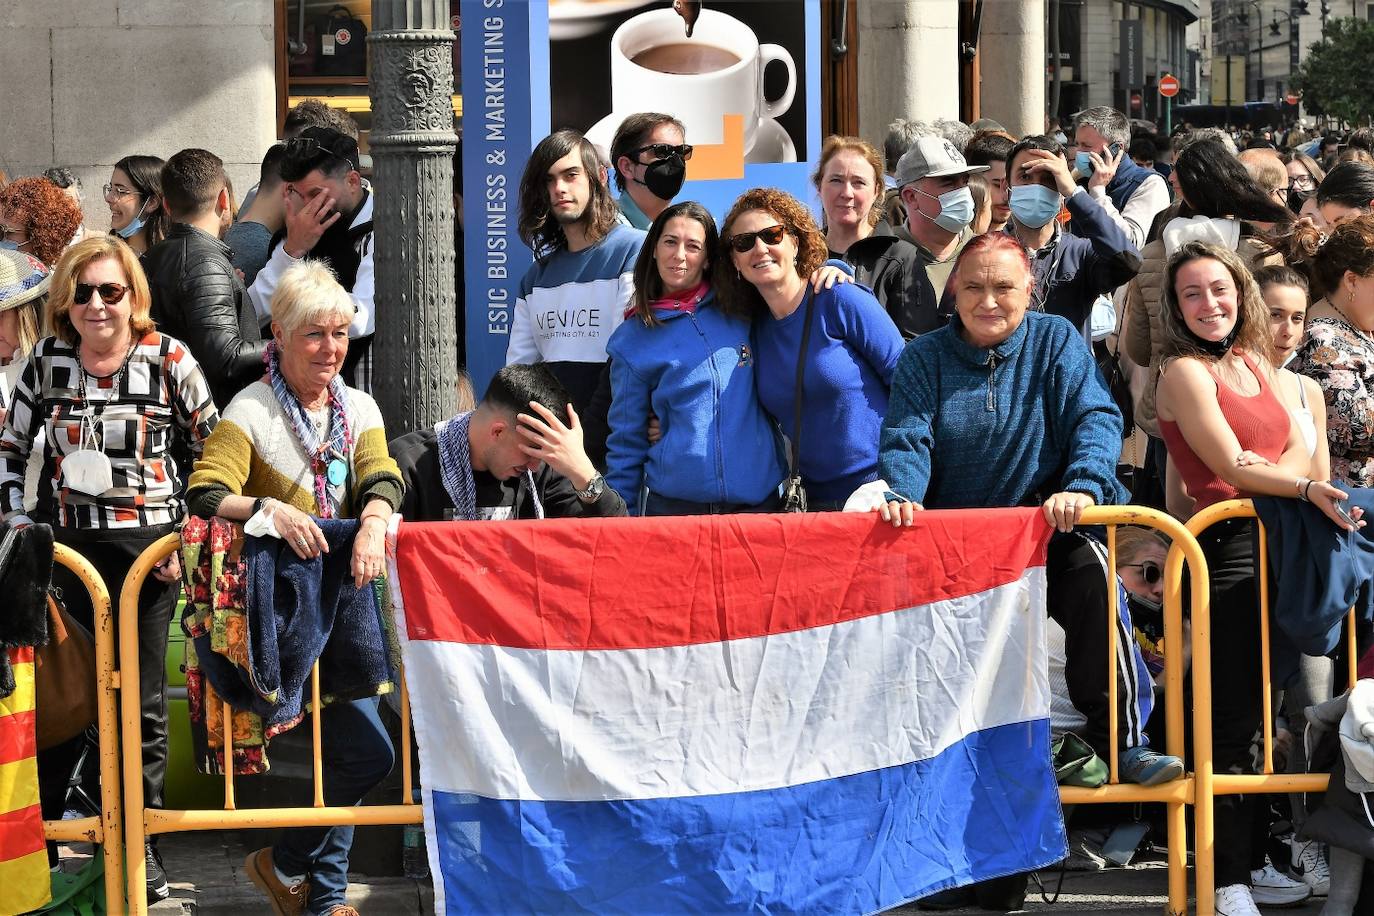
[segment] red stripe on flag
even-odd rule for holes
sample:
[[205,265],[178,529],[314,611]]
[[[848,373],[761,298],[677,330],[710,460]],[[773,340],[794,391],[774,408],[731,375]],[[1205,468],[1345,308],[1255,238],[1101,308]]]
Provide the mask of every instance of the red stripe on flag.
[[34,709],[0,717],[0,766],[20,760],[36,756],[35,717]]
[[542,649],[652,648],[724,641],[821,626],[981,592],[1017,580],[1027,567],[1043,565],[1050,532],[1039,509],[919,513],[916,527],[897,530],[868,514],[747,515],[683,518],[401,524],[398,534],[398,568],[409,638]]
[[9,649],[10,663],[14,665],[33,662],[35,657],[35,647],[31,646],[24,646]]
[[40,805],[35,804],[16,811],[0,814],[0,861],[13,860],[45,848]]

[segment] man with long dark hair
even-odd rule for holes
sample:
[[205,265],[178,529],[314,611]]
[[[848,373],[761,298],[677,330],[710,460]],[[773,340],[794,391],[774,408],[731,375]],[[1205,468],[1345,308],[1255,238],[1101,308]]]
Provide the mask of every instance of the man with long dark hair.
[[507,365],[544,362],[569,393],[578,412],[586,410],[606,361],[606,342],[622,320],[631,296],[634,267],[645,233],[619,222],[619,211],[607,185],[605,170],[592,144],[576,131],[560,130],[537,144],[527,163],[520,184],[518,232],[537,258],[520,283],[507,353]]

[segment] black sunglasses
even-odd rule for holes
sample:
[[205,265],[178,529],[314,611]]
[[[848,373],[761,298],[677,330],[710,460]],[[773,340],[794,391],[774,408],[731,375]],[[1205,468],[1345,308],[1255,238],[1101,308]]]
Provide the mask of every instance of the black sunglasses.
[[1123,564],[1128,568],[1139,568],[1143,579],[1146,583],[1152,585],[1158,583],[1162,578],[1162,569],[1158,564],[1152,561],[1145,561],[1145,562],[1133,564]]
[[74,303],[84,305],[90,302],[93,293],[98,293],[102,301],[107,305],[115,305],[122,301],[128,289],[126,286],[112,282],[95,285],[83,283],[75,284],[73,299]]
[[766,245],[776,245],[781,242],[787,231],[783,225],[775,225],[757,231],[740,233],[733,235],[729,238],[728,243],[736,253],[745,253],[754,248],[757,239],[762,239]]
[[296,137],[285,142],[285,151],[286,157],[298,162],[303,162],[314,158],[322,153],[332,158],[346,162],[352,167],[354,166],[352,160],[323,146],[314,137]]
[[651,151],[655,159],[661,160],[669,158],[674,155],[680,156],[684,161],[691,159],[694,147],[689,144],[674,145],[663,143],[655,143],[642,146],[632,151],[632,155],[636,158],[646,151]]

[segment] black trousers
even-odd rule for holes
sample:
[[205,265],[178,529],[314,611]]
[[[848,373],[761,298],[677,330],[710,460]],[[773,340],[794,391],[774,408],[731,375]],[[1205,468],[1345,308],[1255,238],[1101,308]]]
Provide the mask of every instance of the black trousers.
[[[180,587],[162,583],[149,573],[140,592],[138,612],[141,719],[145,805],[161,808],[167,763],[166,655],[169,625]],[[95,567],[110,594],[117,628],[119,617],[118,597],[129,569],[146,547],[174,529],[173,524],[140,529],[108,531],[73,530],[54,527],[55,540],[79,553]],[[79,737],[38,754],[41,807],[44,819],[56,819],[62,816],[68,779],[78,759],[84,738]],[[53,579],[71,616],[94,632],[94,613],[86,588],[66,567],[54,564]],[[93,798],[99,800],[98,755],[92,755],[86,765],[84,785]]]
[[[1240,519],[1215,524],[1198,539],[1208,564],[1210,583],[1212,648],[1211,657],[1213,764],[1214,773],[1248,774],[1257,772],[1254,745],[1262,723],[1262,703],[1258,587],[1256,575],[1257,533],[1252,521]],[[1251,883],[1250,870],[1262,867],[1265,853],[1266,807],[1259,795],[1224,795],[1214,799],[1216,886]]]
[[[1109,753],[1108,666],[1107,662],[1109,602],[1106,546],[1076,531],[1053,537],[1048,547],[1046,566],[1048,614],[1065,630],[1065,676],[1072,705],[1086,717],[1087,723],[1080,736],[1106,761]],[[1120,617],[1126,611],[1123,598],[1115,626],[1117,647],[1118,751],[1144,743],[1144,722],[1141,692],[1151,690],[1151,684],[1138,684],[1131,647],[1135,636]]]

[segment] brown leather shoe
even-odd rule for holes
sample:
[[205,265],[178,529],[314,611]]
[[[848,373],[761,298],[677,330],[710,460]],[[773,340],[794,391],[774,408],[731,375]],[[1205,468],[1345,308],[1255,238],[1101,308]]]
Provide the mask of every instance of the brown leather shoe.
[[271,847],[267,847],[250,854],[245,861],[245,867],[251,880],[267,897],[276,916],[299,916],[305,909],[309,888],[308,882],[303,880],[296,884],[288,886],[279,880],[274,870]]

